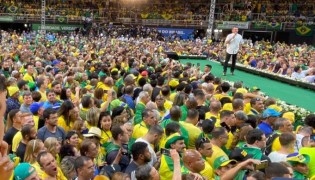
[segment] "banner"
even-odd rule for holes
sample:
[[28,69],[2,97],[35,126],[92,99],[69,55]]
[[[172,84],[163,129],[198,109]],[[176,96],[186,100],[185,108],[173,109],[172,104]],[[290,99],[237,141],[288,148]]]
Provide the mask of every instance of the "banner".
[[233,29],[231,28],[236,27],[240,29],[249,29],[249,22],[232,21],[231,21],[224,21],[221,23],[217,24],[217,29]]
[[314,25],[313,27],[308,25],[297,25],[295,28],[296,34],[300,36],[311,36],[313,35],[313,31]]
[[174,35],[176,33],[177,36],[179,36],[183,39],[189,39],[189,37],[193,34],[194,30],[195,29],[188,29],[172,28],[156,28],[158,29],[158,33],[159,31],[164,37],[168,37]]
[[[61,24],[46,24],[45,27],[46,30],[49,31],[54,31],[52,32],[61,31],[73,31],[77,28],[81,28],[84,26],[82,25],[77,25]],[[32,24],[32,30],[41,30],[41,24]]]
[[0,22],[13,22],[14,21],[14,17],[10,16],[0,16]]
[[252,28],[255,29],[265,29],[267,26],[267,22],[263,21],[255,21],[257,22],[252,22]]

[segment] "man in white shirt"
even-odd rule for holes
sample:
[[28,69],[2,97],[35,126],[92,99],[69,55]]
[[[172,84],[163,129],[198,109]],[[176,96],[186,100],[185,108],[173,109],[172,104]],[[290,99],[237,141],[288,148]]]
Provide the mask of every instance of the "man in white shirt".
[[232,55],[232,63],[231,70],[231,74],[234,75],[234,71],[236,62],[237,54],[239,50],[240,44],[244,43],[243,42],[243,39],[241,35],[239,34],[238,33],[238,29],[237,27],[233,27],[232,29],[232,33],[229,34],[226,38],[225,43],[227,48],[226,49],[226,58],[224,64],[223,75],[225,76],[226,74],[228,63]]
[[154,166],[158,161],[157,155],[156,154],[154,150],[151,145],[155,145],[159,144],[160,141],[163,136],[164,132],[163,128],[159,125],[153,125],[155,126],[151,126],[148,132],[144,137],[139,138],[134,142],[146,142],[144,143],[148,144],[149,151],[151,154],[151,160],[148,164],[152,166]]

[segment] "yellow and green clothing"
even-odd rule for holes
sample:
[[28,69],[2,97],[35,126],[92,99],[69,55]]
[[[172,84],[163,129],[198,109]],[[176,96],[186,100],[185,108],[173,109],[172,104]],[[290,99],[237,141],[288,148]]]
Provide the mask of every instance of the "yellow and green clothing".
[[226,156],[228,159],[228,155],[219,147],[213,144],[212,145],[213,153],[211,157],[207,157],[206,159],[207,161],[210,165],[212,168],[214,165],[214,161],[218,158],[222,156]]
[[34,125],[34,126],[37,132],[38,128],[39,116],[37,115],[33,115]]
[[21,131],[18,131],[14,136],[12,142],[12,151],[15,153],[17,149],[19,144],[22,140],[22,136]]
[[180,125],[181,125],[187,130],[189,135],[188,138],[188,149],[195,149],[195,143],[198,138],[202,132],[199,128],[190,123],[184,122],[185,121],[180,121]]
[[142,119],[142,113],[145,109],[145,104],[141,102],[140,102],[136,105],[135,110],[134,125],[136,125],[140,123],[141,123]]
[[62,115],[58,117],[58,126],[62,127],[65,131],[66,133],[71,130],[73,129],[74,122],[70,121],[69,124],[70,125],[67,125],[66,120],[65,120],[63,115]]
[[111,131],[110,130],[106,131],[103,131],[102,129],[101,134],[102,139],[100,141],[101,144],[107,143],[107,142],[111,141],[112,135]]
[[245,145],[242,147],[240,148],[242,149],[248,153],[249,154],[253,155],[253,156],[252,158],[257,160],[261,160],[263,155],[263,154],[260,148],[256,147],[249,147],[246,145]]
[[308,177],[312,177],[315,176],[315,150],[314,152],[315,148],[313,147],[302,147],[299,151],[300,154],[305,154],[309,156],[310,158],[309,164],[308,162],[307,164],[309,168],[310,166],[309,170],[309,174]]
[[203,169],[200,173],[201,175],[209,180],[213,180],[214,178],[214,173],[213,169],[207,161],[205,161],[205,166],[204,171]]
[[308,179],[306,176],[299,172],[295,171],[294,170],[293,177],[293,178],[302,180],[307,179]]
[[164,103],[164,105],[165,109],[170,110],[173,105],[172,101],[170,101],[166,99]]
[[146,125],[144,121],[142,121],[142,122],[134,126],[132,137],[132,139],[136,140],[137,139],[144,136],[149,130],[149,126]]
[[188,109],[186,105],[185,104],[180,107],[181,109],[182,114],[181,115],[180,121],[185,121],[187,117],[188,111]]
[[[184,141],[187,148],[188,146],[189,138],[189,134],[186,128],[184,128],[184,126],[180,124],[179,124],[180,126],[181,137],[182,136],[184,137]],[[161,127],[165,129],[166,125],[172,122],[176,122],[178,123],[177,121],[174,121],[170,119],[168,119],[164,120],[164,121],[160,123]]]
[[80,118],[84,121],[86,121],[87,117],[86,118],[87,114],[88,110],[89,112],[89,108],[81,108],[79,114]]
[[40,103],[41,102],[43,102],[47,101],[46,90],[45,92],[41,92],[39,89],[38,91],[41,95]]
[[[161,162],[159,170],[160,178],[162,180],[171,180],[173,176],[174,166],[173,159],[172,161],[171,157],[167,156],[163,154],[161,156]],[[189,173],[188,169],[184,167],[183,162],[180,158],[180,160],[181,170],[182,174],[187,174]]]

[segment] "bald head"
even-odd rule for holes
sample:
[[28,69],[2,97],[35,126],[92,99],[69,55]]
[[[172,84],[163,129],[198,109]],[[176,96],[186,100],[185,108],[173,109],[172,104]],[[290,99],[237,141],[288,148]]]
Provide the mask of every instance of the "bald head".
[[184,166],[190,170],[191,171],[195,173],[199,173],[201,171],[205,168],[205,163],[201,155],[197,150],[193,149],[187,149],[183,154],[183,158]]

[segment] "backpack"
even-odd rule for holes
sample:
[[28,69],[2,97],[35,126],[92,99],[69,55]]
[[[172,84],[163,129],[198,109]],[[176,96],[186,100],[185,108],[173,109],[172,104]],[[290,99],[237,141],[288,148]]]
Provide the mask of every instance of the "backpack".
[[267,139],[266,142],[266,146],[264,152],[264,153],[267,157],[272,151],[272,145],[275,139],[281,135],[277,133],[275,133],[271,134]]

